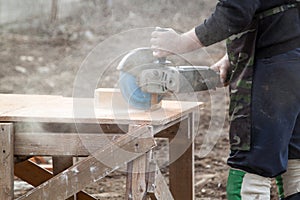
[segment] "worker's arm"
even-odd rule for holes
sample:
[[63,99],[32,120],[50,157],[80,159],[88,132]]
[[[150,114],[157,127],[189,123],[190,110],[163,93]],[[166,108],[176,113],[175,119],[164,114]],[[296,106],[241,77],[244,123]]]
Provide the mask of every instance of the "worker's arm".
[[173,29],[168,29],[165,31],[156,30],[152,33],[151,46],[154,50],[154,56],[159,57],[164,57],[171,54],[180,54],[189,52],[194,50],[203,46],[208,46],[212,44],[216,43],[225,39],[232,35],[240,32],[250,24],[254,16],[260,5],[260,0],[220,0],[216,7],[215,12],[202,24],[185,33],[181,34],[176,33]]
[[236,0],[220,0],[216,6],[214,13],[200,25],[195,28],[195,31],[198,38],[205,47],[223,40],[229,37],[234,34],[242,32],[252,21],[256,12],[257,12],[260,7],[260,0],[242,0],[244,1]]

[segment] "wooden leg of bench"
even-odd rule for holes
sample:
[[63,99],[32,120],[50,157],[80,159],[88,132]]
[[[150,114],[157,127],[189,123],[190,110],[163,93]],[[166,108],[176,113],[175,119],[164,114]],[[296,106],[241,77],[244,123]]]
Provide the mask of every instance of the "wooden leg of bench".
[[150,151],[145,154],[145,155],[140,157],[132,162],[128,164],[128,174],[126,186],[126,194],[125,199],[142,200],[146,200],[149,196],[153,200],[174,200],[174,199],[164,178],[160,171],[158,166],[151,156],[152,152]]
[[[147,154],[145,154],[130,162],[127,165],[127,173],[126,186],[125,199],[128,200],[144,200],[147,198],[146,183],[146,176],[145,170],[146,172],[146,166],[148,161]],[[128,131],[130,131],[134,129],[135,128],[134,124],[133,126],[129,125]]]
[[128,200],[144,200],[147,198],[146,183],[146,171],[145,173],[147,159],[146,154],[142,156],[129,163],[127,166],[127,171],[126,190],[125,199]]
[[174,200],[174,199],[166,182],[157,164],[153,159],[149,164],[149,169],[147,187],[147,193],[151,200]]
[[[52,157],[53,165],[53,174],[56,175],[72,166],[73,164],[73,157],[69,156],[54,156]],[[73,195],[72,197],[70,197],[66,200],[73,200],[75,199]]]
[[52,157],[53,165],[53,174],[56,175],[63,171],[67,169],[71,166],[73,165],[73,157],[69,156],[54,156]]
[[179,200],[183,199],[188,200],[194,200],[194,144],[193,140],[194,138],[193,119],[192,115],[188,118],[181,122],[180,127],[175,137],[170,142],[170,161],[172,162],[169,167],[170,181],[170,189],[172,193],[175,200]]
[[6,200],[13,199],[14,193],[13,183],[14,183],[13,161],[14,155],[13,149],[14,144],[13,135],[14,135],[13,130],[13,124],[11,123],[1,123],[0,126],[0,179],[0,199]]

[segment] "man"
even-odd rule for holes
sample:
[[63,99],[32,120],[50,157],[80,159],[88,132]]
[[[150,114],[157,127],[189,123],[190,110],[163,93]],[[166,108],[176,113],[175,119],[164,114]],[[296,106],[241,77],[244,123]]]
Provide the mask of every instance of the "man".
[[151,44],[154,50],[153,54],[157,57],[163,57],[173,54],[182,54],[227,39],[227,53],[222,59],[211,67],[220,72],[220,77],[224,84],[230,83],[230,139],[231,151],[228,161],[230,168],[227,185],[227,198],[231,200],[270,199],[270,178],[277,177],[281,199],[289,200],[300,200],[300,194],[300,11],[299,0],[243,0],[220,0],[213,14],[202,24],[183,34],[179,34],[171,29],[164,31],[157,30],[152,33]]

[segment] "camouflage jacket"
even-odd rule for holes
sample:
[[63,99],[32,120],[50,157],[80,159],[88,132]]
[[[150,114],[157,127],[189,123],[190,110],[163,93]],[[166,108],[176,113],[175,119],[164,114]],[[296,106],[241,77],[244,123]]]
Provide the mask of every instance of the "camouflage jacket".
[[250,150],[251,132],[251,94],[253,73],[255,66],[254,64],[256,56],[256,44],[259,20],[260,20],[278,13],[287,11],[292,8],[299,7],[299,3],[290,3],[292,4],[286,4],[263,12],[256,15],[252,22],[245,30],[238,34],[231,36],[227,41],[227,52],[229,57],[231,68],[231,73],[229,73],[228,80],[230,83],[230,106],[229,110],[230,118],[230,142],[232,150]]

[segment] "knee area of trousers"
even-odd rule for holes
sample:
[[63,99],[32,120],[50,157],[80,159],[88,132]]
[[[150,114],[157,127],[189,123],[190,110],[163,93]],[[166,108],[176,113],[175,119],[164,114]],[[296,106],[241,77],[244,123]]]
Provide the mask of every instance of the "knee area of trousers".
[[300,199],[300,159],[293,159],[288,161],[288,165],[287,170],[284,174],[281,175],[281,184],[283,185],[278,184],[278,188],[282,187],[281,197],[285,197],[282,199],[287,200],[289,200]]
[[249,173],[236,169],[230,169],[228,177],[226,192],[227,190],[227,199],[230,200],[246,200],[250,199],[265,200],[270,199],[270,197],[271,179],[254,174]]

